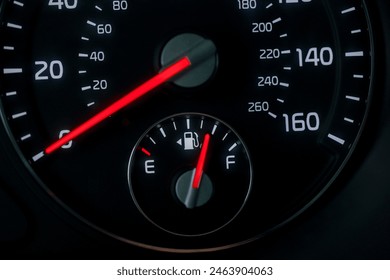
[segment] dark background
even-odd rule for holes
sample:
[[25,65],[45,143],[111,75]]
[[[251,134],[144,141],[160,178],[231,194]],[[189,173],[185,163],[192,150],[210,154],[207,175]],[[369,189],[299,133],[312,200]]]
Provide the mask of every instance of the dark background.
[[67,213],[54,203],[33,191],[27,186],[33,184],[32,179],[19,171],[25,167],[15,156],[12,146],[8,141],[4,127],[0,125],[0,259],[54,259],[77,259],[82,258],[121,259],[167,258],[178,259],[186,258],[225,259],[366,259],[390,259],[390,83],[390,2],[386,0],[367,0],[374,31],[376,65],[375,73],[374,95],[366,129],[352,159],[353,164],[348,165],[343,175],[318,202],[302,215],[287,225],[268,236],[234,249],[193,255],[189,254],[182,255],[157,252],[138,248],[108,238],[86,227]]

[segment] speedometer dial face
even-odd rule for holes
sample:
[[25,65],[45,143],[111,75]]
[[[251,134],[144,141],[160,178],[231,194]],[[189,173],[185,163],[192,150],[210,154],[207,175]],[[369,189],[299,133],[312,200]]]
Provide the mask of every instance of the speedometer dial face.
[[35,190],[47,190],[51,197],[88,225],[114,238],[137,245],[166,250],[198,250],[231,246],[263,235],[290,220],[318,198],[342,171],[356,144],[363,126],[369,101],[373,64],[370,24],[364,2],[356,0],[192,0],[186,1],[154,0],[122,0],[114,1],[52,0],[38,1],[10,0],[1,2],[1,72],[0,77],[1,115],[17,154],[25,163],[26,169],[36,180]]

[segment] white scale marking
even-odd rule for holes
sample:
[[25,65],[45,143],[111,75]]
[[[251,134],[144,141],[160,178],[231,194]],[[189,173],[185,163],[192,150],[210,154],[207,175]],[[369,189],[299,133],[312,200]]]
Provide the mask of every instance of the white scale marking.
[[268,112],[268,115],[275,119],[277,118],[277,115],[271,112]]
[[278,97],[277,101],[281,103],[282,103],[286,102],[282,99],[279,99]]
[[84,53],[80,53],[77,55],[81,58],[88,58],[89,56],[89,55]]
[[280,54],[286,55],[287,54],[291,54],[291,50],[285,50],[280,52],[282,53]]
[[88,19],[87,24],[88,24],[92,26],[96,27],[97,24],[89,20]]
[[236,148],[238,146],[237,143],[235,143],[227,150],[230,152]]
[[282,69],[289,71],[293,70],[292,69],[292,67],[285,67]]
[[20,138],[21,141],[24,141],[30,138],[31,138],[32,135],[30,134],[28,134]]
[[280,82],[279,84],[280,86],[288,88],[290,85],[289,84],[284,82]]
[[150,141],[155,145],[156,145],[156,143],[152,137],[149,137]]
[[355,29],[357,30],[353,30],[352,29],[351,34],[357,34],[362,32],[362,30],[360,29]]
[[177,127],[175,121],[172,121],[173,126],[175,131],[177,131]]
[[190,129],[190,119],[188,118],[186,119],[187,129]]
[[86,87],[82,87],[81,90],[84,91],[90,90],[92,87],[90,86],[84,86]]
[[13,3],[18,6],[23,7],[24,5],[24,3],[18,1],[14,1]]
[[204,122],[203,118],[201,121],[200,128],[201,129],[203,129]]
[[22,73],[23,71],[23,69],[21,68],[4,68],[3,71],[4,74],[15,74]]
[[273,5],[273,3],[271,3],[267,5],[266,8],[267,9],[271,8]]
[[353,77],[357,79],[363,79],[364,77],[364,75],[362,75],[354,74]]
[[230,130],[229,133],[228,131],[222,139],[222,141],[224,141],[230,133]]
[[87,107],[91,107],[91,106],[95,105],[95,102],[90,102],[92,103],[88,103],[87,106]]
[[211,133],[213,135],[214,135],[218,126],[216,123],[213,127],[213,129]]
[[351,8],[346,9],[341,12],[341,14],[346,14],[354,11],[357,9],[355,7],[351,7]]
[[280,34],[280,38],[284,38],[288,37],[288,34],[286,33],[281,35]]
[[77,73],[82,74],[86,74],[88,72],[85,70],[81,70]]
[[351,123],[355,123],[353,122],[355,121],[349,118],[344,118],[344,121]]
[[15,119],[26,116],[27,114],[27,112],[23,112],[19,113],[12,115],[12,119]]
[[38,161],[40,159],[45,156],[44,152],[41,152],[39,153],[32,158],[34,162]]
[[81,39],[85,41],[89,41],[89,38],[85,37],[81,37]]
[[364,56],[364,52],[362,51],[358,51],[354,52],[346,52],[345,55],[347,57],[362,57]]
[[272,21],[273,24],[275,24],[282,21],[282,19],[280,17]]
[[342,145],[346,144],[345,143],[345,140],[342,139],[332,134],[328,134],[328,138],[329,138],[334,141]]
[[23,27],[20,25],[12,23],[7,23],[7,27],[15,29],[17,29],[21,30]]
[[96,9],[100,11],[103,11],[103,9],[98,6],[95,6]]
[[8,97],[12,96],[16,96],[17,94],[17,92],[15,91],[11,91],[13,92],[7,92],[6,95]]
[[16,49],[12,46],[4,46],[3,49],[6,50],[10,51],[14,51]]
[[349,99],[350,100],[359,102],[360,100],[360,98],[355,96],[347,95],[346,94],[346,99]]
[[164,138],[166,138],[166,134],[163,128],[162,127],[158,130],[160,130],[160,132]]

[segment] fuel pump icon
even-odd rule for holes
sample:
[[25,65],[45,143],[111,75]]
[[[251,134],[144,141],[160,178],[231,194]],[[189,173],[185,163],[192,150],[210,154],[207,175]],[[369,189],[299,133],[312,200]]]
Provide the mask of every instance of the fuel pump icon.
[[199,137],[197,133],[193,132],[185,132],[184,135],[184,150],[194,150],[194,149],[199,147]]

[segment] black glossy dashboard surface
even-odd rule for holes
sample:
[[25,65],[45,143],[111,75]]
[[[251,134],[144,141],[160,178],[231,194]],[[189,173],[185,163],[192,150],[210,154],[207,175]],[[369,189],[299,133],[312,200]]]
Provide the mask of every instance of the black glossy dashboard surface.
[[35,184],[33,178],[23,171],[25,167],[14,151],[4,127],[0,128],[0,258],[6,259],[32,258],[30,259],[65,258],[75,259],[82,258],[114,259],[173,258],[222,258],[243,259],[247,258],[266,259],[390,259],[390,253],[390,82],[390,2],[383,0],[371,0],[367,5],[372,23],[375,48],[375,78],[373,86],[373,98],[365,129],[352,158],[340,176],[321,198],[298,218],[267,236],[235,248],[215,252],[192,254],[183,254],[166,253],[140,248],[108,238],[83,224],[50,199],[45,192],[30,187]]

